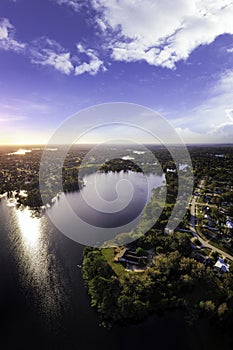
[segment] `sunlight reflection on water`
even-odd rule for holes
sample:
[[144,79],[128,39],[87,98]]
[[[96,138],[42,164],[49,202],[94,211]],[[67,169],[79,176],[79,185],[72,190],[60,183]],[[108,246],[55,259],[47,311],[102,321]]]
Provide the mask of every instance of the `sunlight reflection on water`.
[[30,210],[26,208],[25,210],[17,210],[16,213],[20,230],[22,235],[22,240],[25,247],[29,255],[34,256],[35,251],[38,251],[39,246],[40,242],[40,234],[41,236],[40,227],[40,222],[38,218],[32,217]]
[[61,268],[59,262],[56,260],[54,252],[51,248],[48,237],[46,233],[46,226],[47,228],[45,217],[38,217],[34,215],[32,211],[27,208],[22,210],[14,208],[11,208],[17,229],[12,237],[16,251],[17,261],[18,259],[20,278],[25,291],[28,289],[33,291],[33,299],[42,314],[50,321],[58,316],[61,311],[61,306],[64,302],[64,286],[59,275]]

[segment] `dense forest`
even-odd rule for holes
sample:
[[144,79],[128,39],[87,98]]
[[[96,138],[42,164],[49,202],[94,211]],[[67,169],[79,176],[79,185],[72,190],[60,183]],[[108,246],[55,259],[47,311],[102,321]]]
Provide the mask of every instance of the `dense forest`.
[[171,308],[178,308],[184,309],[186,320],[191,325],[200,318],[207,317],[222,327],[230,327],[232,320],[231,316],[233,311],[233,277],[231,273],[217,277],[212,268],[215,258],[206,266],[191,257],[190,237],[183,233],[177,233],[165,236],[153,229],[142,241],[136,243],[145,248],[153,245],[156,252],[156,257],[152,265],[142,272],[131,272],[119,267],[119,263],[113,262],[114,248],[103,249],[91,248],[85,248],[82,272],[91,298],[91,305],[99,311],[102,321],[109,323],[130,321],[135,322],[141,320],[152,312],[162,313]]

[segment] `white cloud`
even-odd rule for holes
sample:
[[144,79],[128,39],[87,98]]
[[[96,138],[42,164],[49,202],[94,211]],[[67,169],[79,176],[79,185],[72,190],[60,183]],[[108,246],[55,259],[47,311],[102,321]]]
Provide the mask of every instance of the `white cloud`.
[[69,75],[74,69],[73,65],[71,61],[71,57],[70,52],[66,52],[57,42],[48,38],[42,38],[38,41],[34,42],[30,50],[31,60],[32,63],[37,64],[44,66],[52,66],[57,70],[67,75]]
[[4,18],[0,20],[0,49],[6,50],[7,51],[11,51],[20,52],[24,49],[26,45],[15,40],[14,37],[14,28],[13,26],[8,19]]
[[225,142],[233,142],[233,88],[232,90],[233,82],[233,71],[226,71],[209,91],[209,98],[179,119],[171,120],[171,123],[176,127],[180,134],[187,141],[188,139],[197,140],[194,142],[199,142],[202,138],[202,142]]
[[32,63],[44,66],[52,66],[57,70],[67,75],[73,73],[77,76],[85,73],[89,73],[91,75],[96,75],[100,70],[105,71],[106,69],[102,60],[99,59],[96,52],[92,49],[86,49],[80,44],[77,45],[77,49],[79,54],[87,56],[89,62],[84,62],[79,65],[75,67],[74,64],[78,59],[76,55],[71,55],[71,53],[64,49],[60,44],[55,41],[48,38],[42,38],[32,43],[29,54],[31,58]]
[[102,60],[99,59],[96,53],[93,49],[89,49],[85,50],[83,46],[80,44],[78,44],[77,47],[79,53],[84,54],[89,57],[89,62],[87,63],[85,62],[75,67],[75,75],[80,75],[85,73],[89,73],[91,75],[96,75],[99,71],[101,69],[103,71],[107,70],[106,69]]
[[107,26],[104,22],[104,21],[99,18],[98,19],[97,17],[96,22],[100,28],[103,32],[107,30]]
[[7,18],[0,19],[0,49],[8,51],[14,51],[18,53],[28,54],[32,63],[45,66],[52,66],[57,70],[67,75],[69,75],[74,69],[71,58],[71,54],[66,50],[57,42],[48,38],[43,37],[29,44],[22,43],[14,39],[14,35],[15,31],[14,27]]
[[226,109],[225,111],[227,115],[231,122],[232,121],[233,123],[233,109]]
[[8,20],[7,19],[3,19],[1,22],[0,27],[0,40],[7,39],[8,37],[8,28],[11,27],[11,26]]
[[46,95],[46,100],[41,98],[40,98],[38,102],[34,97],[32,100],[30,99],[15,98],[9,97],[2,97],[2,99],[0,99],[0,112],[1,110],[0,116],[4,116],[4,118],[11,116],[17,117],[20,116],[21,118],[21,111],[23,111],[28,115],[34,115],[36,114],[41,115],[50,113],[52,110],[51,104],[50,104],[47,96]]
[[178,134],[182,139],[184,143],[190,144],[193,143],[205,143],[205,141],[208,143],[210,142],[215,142],[216,140],[214,141],[213,138],[208,138],[208,140],[205,140],[204,142],[203,135],[200,133],[192,131],[187,127],[184,128],[175,128],[175,129]]
[[7,123],[19,121],[23,121],[27,119],[27,117],[26,116],[14,115],[4,114],[0,113],[0,123]]
[[70,53],[64,53],[58,54],[50,50],[45,50],[44,52],[46,57],[45,59],[39,62],[42,65],[50,65],[52,66],[59,71],[65,74],[69,75],[73,69],[73,66],[70,60]]
[[214,41],[217,36],[226,33],[233,34],[233,0],[179,0],[173,1],[167,0],[163,1],[159,0],[91,0],[93,7],[97,10],[99,14],[97,22],[102,30],[109,28],[115,32],[115,38],[108,44],[112,51],[112,58],[121,61],[133,61],[144,60],[151,65],[174,68],[176,63],[181,60],[186,60],[194,49],[201,45],[209,44]]
[[83,4],[83,1],[81,0],[56,0],[56,2],[60,5],[68,5],[70,7],[75,11],[79,11]]

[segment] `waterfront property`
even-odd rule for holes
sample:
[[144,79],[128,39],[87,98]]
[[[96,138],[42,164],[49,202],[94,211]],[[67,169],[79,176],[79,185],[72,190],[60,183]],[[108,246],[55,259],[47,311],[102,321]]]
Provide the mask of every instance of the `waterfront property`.
[[214,266],[216,271],[220,272],[221,273],[225,273],[230,271],[230,265],[228,263],[227,264],[223,258],[219,258],[215,264]]
[[147,263],[148,257],[146,256],[138,256],[138,254],[136,252],[125,247],[123,247],[123,249],[122,247],[117,255],[116,255],[114,260],[118,262],[125,263],[135,266],[135,265],[138,266],[144,265],[143,266]]

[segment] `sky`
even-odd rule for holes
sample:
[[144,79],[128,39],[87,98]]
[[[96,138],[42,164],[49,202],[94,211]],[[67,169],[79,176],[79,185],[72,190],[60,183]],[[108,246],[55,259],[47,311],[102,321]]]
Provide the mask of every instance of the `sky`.
[[[0,144],[36,144],[47,143],[53,133],[67,118],[84,109],[95,105],[112,102],[123,102],[139,104],[157,112],[167,120],[186,143],[231,143],[233,139],[233,0],[39,0],[0,0]],[[92,132],[88,141],[101,137]],[[108,116],[103,116],[104,123],[108,123]],[[110,126],[107,135],[112,135]],[[111,130],[113,138],[115,130]]]

